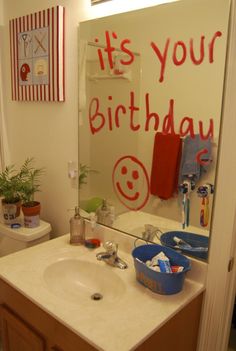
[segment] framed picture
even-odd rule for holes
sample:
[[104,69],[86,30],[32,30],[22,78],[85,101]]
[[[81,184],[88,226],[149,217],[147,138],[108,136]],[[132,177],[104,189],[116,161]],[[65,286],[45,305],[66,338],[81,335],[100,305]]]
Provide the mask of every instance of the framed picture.
[[65,101],[64,51],[64,28],[65,8],[61,6],[57,6],[42,11],[14,19],[10,20],[10,38],[11,66],[12,100],[23,101]]

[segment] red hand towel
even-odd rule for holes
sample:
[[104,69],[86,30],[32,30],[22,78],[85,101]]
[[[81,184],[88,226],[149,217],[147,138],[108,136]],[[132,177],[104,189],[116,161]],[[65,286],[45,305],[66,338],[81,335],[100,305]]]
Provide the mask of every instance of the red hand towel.
[[159,197],[166,200],[172,197],[177,190],[178,184],[178,176],[181,157],[182,146],[182,142],[180,136],[175,134],[174,135],[168,134],[167,135],[157,132],[155,136],[154,146],[153,151],[153,156],[151,176],[150,189],[151,194]]

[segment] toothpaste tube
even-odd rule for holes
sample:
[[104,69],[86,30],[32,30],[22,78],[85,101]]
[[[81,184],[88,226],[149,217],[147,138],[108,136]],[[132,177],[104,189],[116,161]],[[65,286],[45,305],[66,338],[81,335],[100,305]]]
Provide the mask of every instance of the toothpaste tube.
[[158,259],[159,267],[160,267],[160,271],[164,273],[172,273],[172,271],[169,260],[168,258],[164,259]]
[[165,260],[167,259],[168,261],[168,257],[161,251],[161,252],[152,258],[151,262],[151,266],[154,266],[159,265],[159,264],[158,260],[161,259],[161,260]]
[[178,246],[181,248],[184,247],[182,248],[191,249],[192,247],[192,246],[182,239],[175,236],[174,235],[173,240],[177,245]]
[[183,271],[184,269],[184,267],[182,266],[171,266],[172,273],[178,273]]

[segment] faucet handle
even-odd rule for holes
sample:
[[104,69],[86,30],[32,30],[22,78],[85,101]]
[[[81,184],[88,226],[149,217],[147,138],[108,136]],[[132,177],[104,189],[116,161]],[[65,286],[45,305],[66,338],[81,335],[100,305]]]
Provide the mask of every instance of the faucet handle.
[[104,246],[104,247],[108,253],[113,254],[117,252],[118,248],[118,244],[112,241],[106,241],[103,246]]

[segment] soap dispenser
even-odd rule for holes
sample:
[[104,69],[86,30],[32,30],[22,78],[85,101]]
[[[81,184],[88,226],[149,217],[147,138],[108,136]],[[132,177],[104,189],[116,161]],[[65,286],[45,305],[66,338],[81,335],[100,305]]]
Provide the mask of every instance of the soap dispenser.
[[85,240],[85,221],[80,215],[79,211],[79,207],[76,206],[75,208],[75,212],[74,216],[70,219],[70,244],[75,244],[80,245],[84,244]]
[[98,208],[96,212],[97,216],[97,219],[99,223],[105,225],[110,226],[112,225],[112,221],[111,212],[106,200],[104,199],[103,198],[102,206]]

